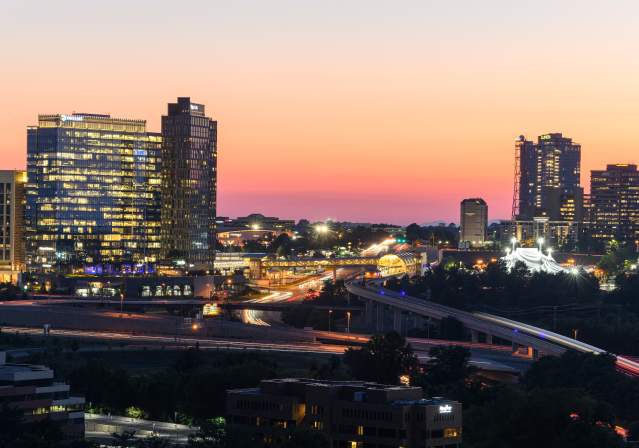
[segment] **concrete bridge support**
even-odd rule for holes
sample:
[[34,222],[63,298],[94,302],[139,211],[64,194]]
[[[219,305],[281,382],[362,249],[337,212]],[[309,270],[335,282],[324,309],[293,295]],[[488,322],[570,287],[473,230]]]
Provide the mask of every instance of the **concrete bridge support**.
[[403,334],[403,328],[402,322],[403,318],[401,310],[393,309],[392,313],[393,319],[393,331],[394,331],[400,334]]
[[375,305],[376,310],[375,315],[376,315],[375,324],[375,331],[379,333],[383,333],[385,330],[385,326],[384,305],[377,303]]

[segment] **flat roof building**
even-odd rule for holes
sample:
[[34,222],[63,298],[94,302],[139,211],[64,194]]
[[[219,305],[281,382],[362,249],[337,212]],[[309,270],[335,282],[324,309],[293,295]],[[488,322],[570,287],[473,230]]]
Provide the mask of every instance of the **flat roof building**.
[[488,221],[488,207],[485,201],[480,198],[470,198],[462,200],[460,207],[460,247],[467,246],[476,247],[484,245],[486,240]]
[[462,412],[461,403],[440,398],[424,399],[422,389],[417,387],[384,385],[358,381],[330,381],[310,379],[275,379],[261,381],[258,388],[232,390],[227,391],[227,415],[230,424],[252,433],[256,438],[267,442],[285,438],[290,431],[298,427],[302,427],[323,432],[329,440],[332,448],[440,447],[455,448],[461,446]]
[[5,352],[0,352],[0,406],[6,405],[17,409],[23,413],[23,419],[25,423],[29,423],[48,418],[61,424],[64,435],[69,439],[76,439],[80,440],[84,438],[84,398],[70,396],[70,385],[54,381],[54,372],[46,366],[6,363],[6,356]]
[[144,263],[156,261],[160,246],[160,135],[147,132],[146,121],[116,118],[107,115],[75,113],[71,114],[40,115],[38,125],[29,127],[27,133],[27,174],[26,197],[27,251],[29,267],[35,270],[51,270],[63,265],[81,266],[87,263]]
[[591,170],[590,208],[591,234],[593,238],[604,241],[615,239],[621,241],[636,240],[639,236],[639,172],[636,164],[608,164],[606,170]]

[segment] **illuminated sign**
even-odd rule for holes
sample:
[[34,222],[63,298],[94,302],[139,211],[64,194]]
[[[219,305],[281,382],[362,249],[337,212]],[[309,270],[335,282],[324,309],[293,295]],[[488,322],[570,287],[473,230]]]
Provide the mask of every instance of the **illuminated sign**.
[[82,116],[66,115],[61,115],[61,120],[64,121],[83,121],[83,117]]
[[190,109],[192,110],[199,111],[200,109],[200,105],[196,104],[190,104]]
[[442,414],[448,414],[452,413],[452,406],[450,405],[440,405],[439,408],[439,413]]
[[214,304],[205,304],[203,308],[203,313],[201,313],[205,316],[215,316],[220,314],[220,310],[217,305],[217,304],[212,303]]
[[551,139],[551,135],[547,134],[545,135],[543,135],[539,137],[541,141],[542,140],[549,140]]

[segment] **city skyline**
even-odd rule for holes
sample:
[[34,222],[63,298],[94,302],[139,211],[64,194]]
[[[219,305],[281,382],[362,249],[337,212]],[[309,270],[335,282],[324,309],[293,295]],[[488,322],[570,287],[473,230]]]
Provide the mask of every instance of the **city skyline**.
[[[26,166],[26,126],[36,124],[38,114],[84,112],[147,120],[147,130],[158,133],[166,102],[183,95],[208,106],[208,114],[220,124],[218,214],[234,216],[257,212],[281,217],[399,223],[442,221],[457,222],[459,200],[481,195],[490,206],[490,219],[509,218],[512,199],[514,142],[521,133],[531,140],[544,133],[561,132],[583,145],[581,184],[588,188],[590,171],[616,163],[637,163],[634,118],[639,112],[639,68],[628,43],[638,36],[631,19],[637,6],[627,1],[604,6],[584,1],[577,10],[565,2],[555,6],[549,2],[512,6],[505,2],[466,6],[463,13],[453,6],[404,1],[390,13],[382,2],[312,3],[277,2],[268,6],[249,1],[223,5],[195,1],[178,11],[165,2],[126,4],[116,1],[107,6],[70,2],[33,8],[13,0],[2,5],[0,36],[12,44],[2,49],[4,106],[0,114],[0,150],[3,154],[2,170]],[[42,44],[50,38],[59,44],[51,51]],[[92,49],[88,64],[76,56]],[[167,64],[166,52],[170,50],[174,63]]]

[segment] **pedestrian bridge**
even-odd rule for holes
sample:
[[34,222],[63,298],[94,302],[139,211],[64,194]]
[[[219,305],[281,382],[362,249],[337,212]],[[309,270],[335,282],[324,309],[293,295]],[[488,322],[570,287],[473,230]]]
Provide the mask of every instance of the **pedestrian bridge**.
[[404,275],[402,274],[414,275],[418,273],[421,265],[421,257],[416,254],[408,252],[402,252],[397,254],[388,254],[378,257],[357,257],[335,258],[309,258],[275,259],[266,258],[249,260],[249,265],[250,277],[253,279],[260,279],[265,277],[267,272],[271,270],[283,270],[301,268],[330,269],[334,270],[345,267],[373,267],[377,269],[382,277],[394,275]]

